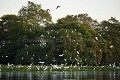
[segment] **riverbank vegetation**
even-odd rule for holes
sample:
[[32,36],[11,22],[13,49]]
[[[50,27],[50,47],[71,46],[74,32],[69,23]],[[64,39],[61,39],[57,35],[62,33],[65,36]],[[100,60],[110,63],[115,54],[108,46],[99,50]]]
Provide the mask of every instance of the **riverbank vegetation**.
[[6,65],[0,65],[1,67],[0,68],[1,72],[12,72],[10,71],[18,72],[16,71],[23,72],[29,72],[33,71],[31,72],[38,71],[51,71],[49,72],[56,71],[120,71],[120,68],[119,67],[109,66],[81,66],[73,65],[75,66],[69,65],[71,66],[61,65],[51,65],[47,66],[43,65],[31,65],[33,64],[27,65],[17,65],[10,64]]
[[[69,66],[68,70],[71,69],[70,65],[77,65],[76,71],[77,70],[85,70],[85,68],[89,70],[89,69],[93,71],[94,67],[88,67],[91,66],[96,66],[95,69],[103,69],[104,71],[104,67],[102,68],[97,66],[112,66],[119,67],[120,65],[120,44],[119,46],[120,40],[120,23],[116,18],[112,17],[110,19],[99,22],[95,20],[88,16],[88,14],[68,15],[66,17],[58,19],[56,23],[52,23],[52,17],[48,11],[42,9],[40,5],[34,3],[29,1],[27,6],[23,6],[18,13],[18,15],[7,14],[0,17],[0,64],[8,64],[8,63],[16,65],[20,64],[22,65],[30,65],[31,63],[35,65],[41,64],[48,65],[55,65],[55,64],[59,65],[63,64]],[[27,70],[27,66],[26,67],[13,69],[11,70],[21,70],[25,71]],[[9,72],[9,68],[5,68],[8,66],[1,65],[4,67],[0,68]],[[110,70],[108,69],[113,70],[114,68],[109,67],[105,67],[105,69]],[[32,69],[35,71],[38,69],[34,66]],[[81,66],[88,66],[87,68],[81,67],[78,67]],[[46,69],[39,66],[41,70]],[[52,68],[48,66],[48,69],[49,70]],[[41,66],[43,67],[47,67],[47,66]],[[62,68],[59,69],[62,70]]]

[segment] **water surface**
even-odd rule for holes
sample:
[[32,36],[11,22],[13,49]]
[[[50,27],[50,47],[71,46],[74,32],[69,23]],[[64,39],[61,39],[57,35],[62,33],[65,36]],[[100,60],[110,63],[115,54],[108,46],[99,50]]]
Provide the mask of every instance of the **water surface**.
[[35,72],[0,72],[0,80],[120,80],[120,71],[55,71],[51,72],[45,71],[39,71]]

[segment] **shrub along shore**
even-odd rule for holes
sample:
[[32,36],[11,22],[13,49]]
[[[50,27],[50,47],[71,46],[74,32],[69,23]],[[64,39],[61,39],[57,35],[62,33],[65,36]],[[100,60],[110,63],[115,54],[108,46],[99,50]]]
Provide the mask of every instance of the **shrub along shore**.
[[72,66],[58,65],[48,65],[50,66],[42,65],[32,65],[34,64],[26,65],[12,65],[14,64],[2,65],[1,63],[0,67],[0,71],[3,72],[9,72],[14,71],[12,72],[16,71],[23,72],[38,71],[120,71],[120,67],[108,66],[80,66],[74,65],[75,66],[70,65]]

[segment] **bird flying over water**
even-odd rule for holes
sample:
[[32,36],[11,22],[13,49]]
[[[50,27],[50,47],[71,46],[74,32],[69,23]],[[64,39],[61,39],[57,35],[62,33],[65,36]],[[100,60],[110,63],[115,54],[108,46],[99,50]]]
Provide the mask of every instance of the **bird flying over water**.
[[61,6],[57,6],[56,9],[57,9]]

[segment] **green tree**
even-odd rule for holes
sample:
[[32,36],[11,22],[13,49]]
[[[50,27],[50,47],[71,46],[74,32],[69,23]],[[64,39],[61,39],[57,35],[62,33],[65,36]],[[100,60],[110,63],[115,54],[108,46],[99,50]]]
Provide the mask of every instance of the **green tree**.
[[75,16],[74,18],[74,15],[68,15],[64,18],[61,18],[57,20],[57,23],[62,24],[70,23],[77,22],[78,22],[78,20]]
[[89,26],[94,29],[98,28],[99,24],[97,20],[95,20],[90,17],[89,17],[87,13],[83,14],[75,15],[68,15],[64,18],[61,18],[56,21],[61,24],[68,23],[79,22],[83,24],[85,24]]
[[33,3],[33,2],[28,1],[28,5],[27,6],[23,6],[20,10],[18,14],[18,16],[22,18],[23,22],[27,28],[29,26],[35,27],[40,26],[44,26],[52,22],[51,20],[52,18],[50,14],[48,14],[50,13],[46,11],[41,8],[41,5]]
[[107,52],[106,53],[106,58],[109,64],[110,63],[116,63],[118,65],[120,62],[119,63],[120,59],[119,61],[120,52],[119,54],[120,48],[119,44],[120,42],[120,22],[114,18],[112,17],[107,21],[105,21],[105,20],[101,22],[100,26],[101,28],[99,30],[100,33],[103,37],[104,38],[107,40],[108,44],[108,46],[106,48]]
[[12,60],[16,54],[18,49],[20,49],[22,45],[23,44],[20,44],[17,40],[22,36],[23,32],[22,24],[21,20],[18,16],[14,15],[5,15],[1,17],[1,19],[0,24],[1,22],[0,27],[1,25],[0,32],[0,36],[1,34],[0,39],[0,44],[1,42],[0,47],[1,45],[0,49],[1,47],[0,52],[0,63],[5,63],[12,62]]
[[79,64],[88,65],[86,64],[90,65],[94,65],[92,64],[97,65],[99,63],[100,63],[102,56],[102,46],[103,38],[98,34],[100,33],[98,33],[89,26],[84,24],[82,24],[78,22],[64,23],[59,23],[58,21],[58,23],[50,25],[50,26],[45,27],[46,32],[48,32],[49,33],[48,38],[49,40],[50,38],[51,43],[46,43],[50,46],[49,51],[50,51],[49,53],[51,57],[51,63],[53,58],[56,59],[56,63],[60,64],[61,63],[65,63],[66,60],[67,64],[76,64],[81,65]]

